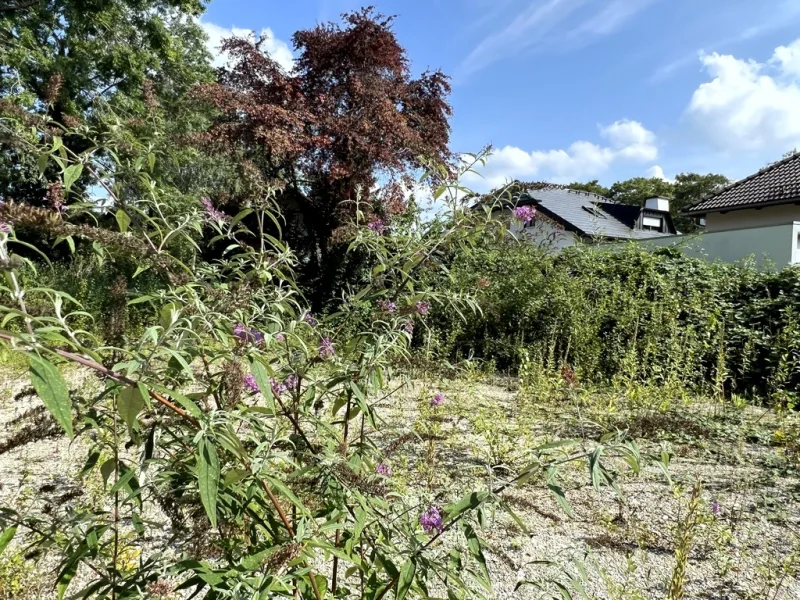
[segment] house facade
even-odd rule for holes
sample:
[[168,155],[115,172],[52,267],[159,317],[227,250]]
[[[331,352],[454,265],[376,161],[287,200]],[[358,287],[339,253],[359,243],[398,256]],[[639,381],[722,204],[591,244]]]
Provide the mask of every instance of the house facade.
[[705,219],[705,233],[684,242],[688,253],[700,254],[712,260],[737,261],[753,256],[757,264],[779,267],[800,262],[800,153],[796,153],[708,196],[681,212],[686,215]]
[[[662,198],[654,198],[647,201],[644,207],[615,203],[607,198],[588,192],[554,186],[528,191],[521,195],[515,206],[531,206],[537,210],[537,218],[524,225],[517,223],[512,227],[534,243],[553,250],[557,250],[583,242],[614,241],[653,239],[677,234],[669,210],[669,200]],[[512,209],[509,205],[504,211],[510,215]]]

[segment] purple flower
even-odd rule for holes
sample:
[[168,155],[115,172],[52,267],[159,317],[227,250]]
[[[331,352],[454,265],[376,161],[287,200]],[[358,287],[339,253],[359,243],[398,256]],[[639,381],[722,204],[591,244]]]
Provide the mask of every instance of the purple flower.
[[379,235],[383,234],[386,228],[386,224],[381,217],[375,217],[368,223],[367,227]]
[[387,477],[391,477],[392,473],[390,467],[384,463],[379,463],[376,467],[376,474]]
[[441,532],[443,524],[443,519],[439,508],[433,506],[420,516],[419,521],[425,532],[429,534],[434,532]]
[[284,381],[284,387],[288,390],[296,390],[299,380],[297,375],[291,374]]
[[4,222],[0,221],[0,232],[5,233],[10,233],[11,229],[10,225]]
[[393,313],[396,311],[397,307],[396,303],[392,301],[388,300],[381,300],[378,304],[379,308],[384,312]]
[[254,376],[251,374],[249,374],[244,377],[244,386],[254,393],[259,393],[260,389],[256,381]]
[[286,391],[286,386],[274,378],[270,378],[270,384],[272,392],[275,397],[279,397],[282,393]]
[[285,340],[286,339],[284,334],[282,333],[278,333],[274,336],[276,340],[280,342],[284,342]]
[[324,337],[320,342],[318,350],[320,358],[325,359],[332,357],[335,353],[335,347],[329,337]]
[[416,309],[419,314],[424,316],[428,313],[431,307],[430,303],[423,301],[418,301],[416,304]]
[[410,335],[412,335],[414,330],[414,322],[411,320],[407,320],[404,324],[403,326],[403,330]]
[[318,325],[318,321],[315,319],[311,313],[306,313],[303,317],[303,319],[301,319],[312,327],[316,327]]
[[521,206],[516,208],[512,211],[514,218],[525,224],[529,222],[535,217],[536,211],[532,206],[527,205],[525,206]]
[[233,335],[240,340],[252,343],[260,344],[264,342],[264,334],[253,328],[247,329],[242,323],[238,323],[233,330]]
[[721,512],[720,506],[718,502],[717,501],[713,501],[711,506],[712,510],[712,514],[715,516],[719,516]]
[[446,399],[445,395],[441,392],[437,392],[430,400],[430,406],[434,408],[440,406],[445,403]]
[[214,207],[209,198],[203,197],[200,201],[205,211],[207,216],[212,220],[219,221],[223,221],[227,219],[226,215]]

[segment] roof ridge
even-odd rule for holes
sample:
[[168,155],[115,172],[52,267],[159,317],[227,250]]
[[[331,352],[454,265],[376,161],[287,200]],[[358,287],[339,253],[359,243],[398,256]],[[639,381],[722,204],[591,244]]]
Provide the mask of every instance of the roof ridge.
[[683,209],[683,210],[690,211],[701,204],[728,191],[746,183],[787,163],[800,158],[800,151],[796,151],[788,156],[763,167],[755,173],[725,186],[703,197],[697,202]]

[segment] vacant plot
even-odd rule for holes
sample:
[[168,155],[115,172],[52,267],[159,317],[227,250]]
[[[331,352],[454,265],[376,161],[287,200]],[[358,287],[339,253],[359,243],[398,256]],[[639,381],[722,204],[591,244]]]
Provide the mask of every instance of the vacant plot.
[[[675,550],[686,549],[684,598],[723,599],[786,599],[800,597],[796,572],[800,559],[800,482],[796,476],[792,439],[798,423],[793,414],[783,415],[742,404],[673,398],[660,389],[587,390],[555,380],[549,386],[519,387],[518,381],[461,377],[447,380],[417,378],[381,401],[384,420],[375,434],[392,474],[388,488],[418,498],[420,506],[453,502],[469,491],[497,488],[525,467],[536,447],[570,439],[572,455],[591,455],[605,433],[634,442],[645,465],[638,474],[620,457],[610,454],[603,463],[618,486],[619,494],[609,486],[592,487],[588,457],[564,462],[552,479],[545,472],[503,492],[507,504],[486,512],[482,519],[494,598],[546,598],[567,589],[576,597],[629,599],[664,598],[679,562]],[[86,458],[87,449],[60,436],[35,396],[26,393],[26,376],[6,376],[0,409],[0,505],[13,505],[25,513],[79,510],[101,496],[76,478]],[[41,572],[53,568],[53,562],[26,555],[18,543],[0,558],[0,599],[51,598],[56,592],[41,585]],[[75,370],[70,380],[75,390],[97,387],[97,379]],[[446,553],[449,545],[462,543],[448,534],[434,551]],[[444,403],[432,408],[429,399],[436,392],[444,393]],[[154,509],[149,517],[170,524],[162,511]],[[657,464],[670,456],[667,472]]]

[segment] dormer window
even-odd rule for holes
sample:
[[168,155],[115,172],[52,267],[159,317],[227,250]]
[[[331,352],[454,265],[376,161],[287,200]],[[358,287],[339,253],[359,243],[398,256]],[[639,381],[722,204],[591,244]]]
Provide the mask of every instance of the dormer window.
[[645,230],[656,231],[660,232],[663,231],[663,218],[661,217],[643,216],[642,221],[642,229]]

